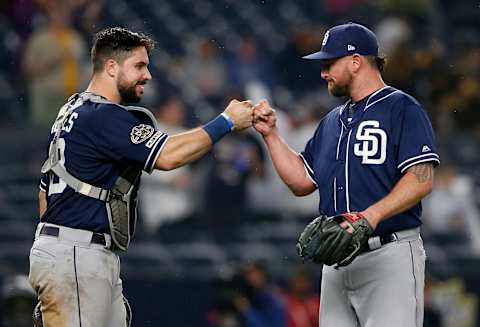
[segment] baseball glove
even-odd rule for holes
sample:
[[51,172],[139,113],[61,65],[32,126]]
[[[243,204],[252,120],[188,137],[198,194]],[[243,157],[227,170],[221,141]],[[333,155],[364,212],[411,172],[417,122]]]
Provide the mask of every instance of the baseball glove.
[[323,216],[318,217],[308,224],[301,234],[296,246],[299,256],[305,261],[309,261],[330,266],[336,264],[335,269],[350,264],[360,252],[364,246],[366,246],[369,238],[374,231],[366,219],[360,213],[352,212],[329,217]]

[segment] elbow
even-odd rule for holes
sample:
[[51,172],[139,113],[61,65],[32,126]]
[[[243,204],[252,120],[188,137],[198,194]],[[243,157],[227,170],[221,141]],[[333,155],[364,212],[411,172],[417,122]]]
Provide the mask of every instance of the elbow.
[[292,193],[297,197],[302,197],[310,194],[312,192],[306,189],[301,188],[292,186],[288,185],[290,186],[288,186]]
[[160,170],[167,171],[173,170],[181,166],[182,164],[179,160],[175,160],[175,159],[169,156],[167,156],[161,155],[157,160],[155,166],[156,168]]
[[301,197],[307,195],[306,193],[301,190],[294,189],[290,188],[290,189],[295,196],[297,197]]
[[289,183],[285,182],[285,183],[293,194],[298,197],[306,196],[310,194],[315,191],[316,187],[311,181],[305,178],[302,182],[298,183]]
[[156,165],[157,169],[165,171],[169,171],[173,170],[179,166],[175,163],[174,162],[162,161],[162,162]]
[[163,170],[166,171],[170,171],[176,169],[179,165],[176,163],[172,161],[165,163]]
[[423,196],[421,197],[424,197],[431,193],[433,189],[433,181],[431,180],[429,181],[428,182],[423,189],[423,194],[422,194]]
[[428,181],[428,182],[421,184],[419,186],[416,191],[418,201],[420,201],[431,193],[433,189],[433,183],[432,181]]

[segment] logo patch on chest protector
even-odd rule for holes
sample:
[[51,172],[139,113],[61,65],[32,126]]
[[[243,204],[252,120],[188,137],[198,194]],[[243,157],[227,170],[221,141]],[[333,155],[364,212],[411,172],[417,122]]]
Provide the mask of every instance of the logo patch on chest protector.
[[139,144],[143,142],[152,136],[154,132],[154,128],[152,126],[144,124],[139,124],[141,125],[134,126],[132,129],[130,134],[131,138],[131,142],[134,144]]

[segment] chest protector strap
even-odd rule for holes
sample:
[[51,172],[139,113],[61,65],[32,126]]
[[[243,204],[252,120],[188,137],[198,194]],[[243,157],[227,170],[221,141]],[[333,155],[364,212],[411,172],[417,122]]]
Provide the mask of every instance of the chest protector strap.
[[[137,193],[142,170],[134,168],[127,168],[121,172],[111,189],[106,189],[94,186],[78,179],[67,171],[61,161],[61,153],[58,142],[62,129],[72,113],[86,101],[100,103],[113,104],[99,96],[89,93],[83,93],[72,96],[67,103],[61,109],[54,124],[53,130],[55,134],[51,143],[49,151],[49,156],[43,165],[41,171],[43,173],[53,172],[77,193],[105,202],[111,235],[113,240],[112,249],[117,250],[126,251],[135,232],[137,216]],[[140,107],[124,107],[127,111],[132,111],[143,116],[149,120],[153,126],[157,129],[156,122],[152,114],[145,109]]]

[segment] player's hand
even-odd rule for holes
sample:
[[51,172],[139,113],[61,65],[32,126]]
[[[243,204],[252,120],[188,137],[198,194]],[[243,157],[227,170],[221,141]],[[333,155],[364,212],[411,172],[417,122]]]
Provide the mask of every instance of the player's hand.
[[336,265],[335,268],[346,266],[352,262],[368,242],[368,238],[372,235],[373,229],[364,216],[356,212],[351,212],[330,217],[320,216],[307,225],[305,229],[301,234],[297,246],[297,250],[300,256],[303,260],[328,265]]
[[235,99],[229,103],[224,112],[233,122],[236,130],[242,130],[252,126],[253,118],[253,104],[249,100],[241,102]]
[[371,227],[372,227],[374,231],[381,220],[381,216],[372,208],[374,206],[372,206],[361,212],[360,213],[361,215],[365,217],[365,218],[369,223]]
[[276,128],[276,124],[277,118],[274,110],[266,100],[262,100],[255,106],[253,111],[254,119],[253,125],[256,130],[265,137],[272,133]]

